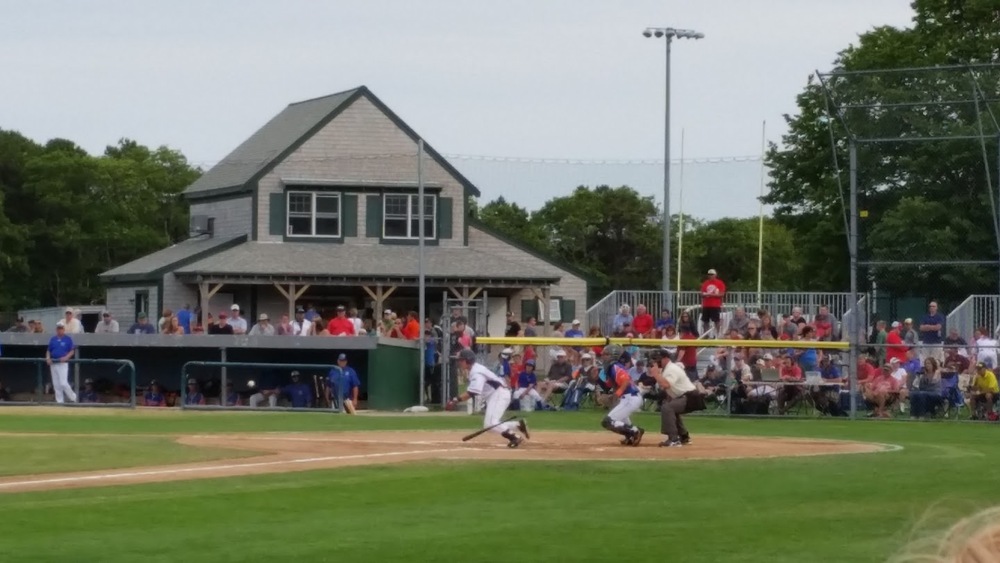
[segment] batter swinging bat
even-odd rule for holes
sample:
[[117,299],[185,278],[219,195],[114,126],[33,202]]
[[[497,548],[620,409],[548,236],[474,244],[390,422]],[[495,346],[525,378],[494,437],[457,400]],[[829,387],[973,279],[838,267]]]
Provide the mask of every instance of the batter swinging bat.
[[500,425],[514,420],[518,418],[517,416],[512,416],[496,424],[479,430],[462,438],[462,442],[468,441],[477,437],[487,432]]

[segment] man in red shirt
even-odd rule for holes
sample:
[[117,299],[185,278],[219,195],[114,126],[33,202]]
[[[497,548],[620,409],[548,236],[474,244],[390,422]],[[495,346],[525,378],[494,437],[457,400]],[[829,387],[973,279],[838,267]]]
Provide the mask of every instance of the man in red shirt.
[[417,312],[409,311],[407,314],[407,322],[403,329],[403,335],[408,340],[418,340],[422,334]]
[[710,269],[708,272],[708,278],[701,284],[702,308],[701,319],[703,332],[708,332],[710,324],[714,323],[714,327],[718,330],[721,319],[721,313],[723,302],[726,292],[726,287],[723,281],[717,277],[717,273],[715,269]]
[[329,321],[327,329],[331,336],[355,336],[354,324],[351,319],[346,318],[346,311],[344,305],[338,305],[336,311],[336,316]]
[[891,329],[886,338],[886,361],[890,363],[894,357],[901,363],[907,362],[907,347],[904,343],[900,331],[901,324],[897,321],[893,321]]
[[654,326],[654,319],[647,311],[646,307],[641,304],[636,307],[636,312],[632,324],[633,331],[637,336],[650,337]]
[[789,355],[783,358],[782,366],[780,369],[780,381],[787,383],[782,385],[778,394],[778,408],[779,414],[786,414],[788,407],[792,406],[800,400],[804,389],[800,384],[803,379],[803,374],[800,367],[794,362],[792,357]]

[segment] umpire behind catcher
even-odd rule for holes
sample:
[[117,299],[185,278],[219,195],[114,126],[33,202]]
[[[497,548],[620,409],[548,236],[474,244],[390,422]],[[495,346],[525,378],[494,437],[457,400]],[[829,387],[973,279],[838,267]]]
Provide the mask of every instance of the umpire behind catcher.
[[660,389],[666,393],[660,409],[661,421],[661,433],[667,436],[666,440],[659,445],[662,447],[679,447],[690,443],[690,435],[684,425],[681,415],[706,409],[704,397],[699,393],[681,365],[674,362],[671,353],[664,349],[652,351],[649,355],[648,375],[655,379]]

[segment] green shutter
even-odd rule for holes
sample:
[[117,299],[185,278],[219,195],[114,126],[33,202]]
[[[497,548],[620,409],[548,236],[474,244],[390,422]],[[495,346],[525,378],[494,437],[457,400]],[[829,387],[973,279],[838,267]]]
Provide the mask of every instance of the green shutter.
[[574,300],[560,299],[560,310],[562,322],[567,325],[575,319],[576,311],[576,305]]
[[355,194],[347,194],[342,196],[342,237],[358,237],[357,225],[358,213],[358,196]]
[[269,214],[269,231],[271,235],[279,236],[283,236],[287,234],[286,214],[286,203],[285,194],[283,193],[274,193],[270,194]]
[[521,316],[522,322],[527,322],[528,318],[534,317],[538,319],[539,312],[538,307],[538,301],[535,299],[521,300]]
[[372,238],[381,238],[382,232],[382,200],[380,195],[370,195],[366,197],[366,236]]
[[446,197],[439,197],[437,204],[437,234],[439,239],[451,239],[453,227],[453,199]]

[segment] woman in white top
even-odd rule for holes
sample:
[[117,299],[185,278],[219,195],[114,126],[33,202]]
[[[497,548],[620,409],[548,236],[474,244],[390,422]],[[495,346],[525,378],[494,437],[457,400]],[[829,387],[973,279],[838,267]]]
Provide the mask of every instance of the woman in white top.
[[[665,329],[661,340],[666,341],[680,340],[680,337],[677,332],[676,327],[672,325],[668,325]],[[664,350],[673,356],[677,353],[677,347],[669,345],[665,343],[662,345]]]
[[984,327],[980,327],[975,330],[974,336],[976,341],[976,361],[984,363],[991,369],[996,368],[998,359],[997,352],[998,341],[990,338],[988,330]]

